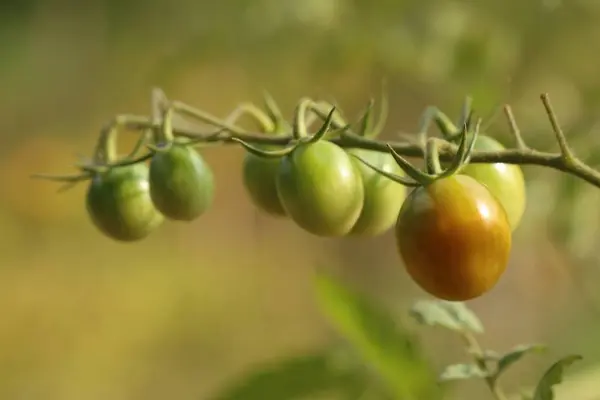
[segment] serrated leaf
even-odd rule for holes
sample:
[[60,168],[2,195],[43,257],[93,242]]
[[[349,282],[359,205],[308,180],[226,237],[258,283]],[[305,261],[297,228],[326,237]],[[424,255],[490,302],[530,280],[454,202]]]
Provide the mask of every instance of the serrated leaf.
[[539,344],[531,344],[529,345],[521,345],[516,347],[510,351],[504,354],[498,361],[497,367],[497,371],[496,375],[498,377],[508,369],[512,365],[518,361],[527,354],[532,353],[539,353],[546,350],[546,346]]
[[439,389],[436,384],[435,376],[411,337],[403,331],[390,314],[366,297],[346,287],[331,276],[322,273],[316,276],[315,283],[318,301],[323,312],[338,331],[351,344],[362,359],[376,371],[387,385],[396,398],[407,399],[426,399],[435,394]]
[[452,302],[437,300],[422,300],[415,303],[409,312],[419,323],[432,326],[440,326],[450,330],[461,331],[466,330],[475,333],[483,333],[484,329],[482,324],[478,317],[462,302]]
[[346,392],[351,388],[361,384],[361,377],[354,372],[339,367],[332,360],[329,352],[319,351],[309,354],[299,355],[258,366],[248,372],[248,374],[224,388],[215,396],[211,397],[212,400],[266,400],[270,399],[287,400],[311,399],[323,393],[330,391]]
[[565,369],[574,363],[583,359],[583,357],[579,355],[569,355],[555,362],[545,373],[542,377],[535,390],[533,400],[554,400],[553,386],[562,382],[563,376]]
[[489,373],[481,369],[478,365],[474,364],[454,364],[446,367],[440,375],[439,380],[442,381],[463,380],[466,379],[479,379],[488,377]]

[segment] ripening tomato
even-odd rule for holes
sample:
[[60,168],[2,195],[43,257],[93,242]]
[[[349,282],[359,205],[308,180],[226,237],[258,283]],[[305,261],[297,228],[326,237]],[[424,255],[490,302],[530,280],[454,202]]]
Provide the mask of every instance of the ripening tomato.
[[199,154],[192,148],[183,144],[173,143],[168,150],[155,152],[151,160],[149,174],[151,197],[158,210],[169,219],[183,221],[192,221],[204,213],[212,204],[214,193],[214,177],[212,171]]
[[507,267],[511,246],[511,228],[503,207],[487,188],[469,176],[456,175],[438,180],[426,186],[417,188],[408,195],[399,214],[395,229],[397,248],[408,273],[423,290],[441,299],[452,301],[463,301],[475,298],[491,290],[496,284]]
[[157,228],[165,219],[155,207],[149,194],[148,167],[144,164],[136,164],[131,166],[115,167],[105,172],[96,174],[92,179],[87,191],[86,202],[87,212],[95,226],[103,233],[114,240],[128,242],[135,241],[145,238]]
[[281,203],[287,214],[298,226],[315,235],[330,237],[347,235],[352,229],[359,217],[363,206],[364,190],[359,170],[349,154],[343,149],[330,141],[323,140],[313,143],[301,144],[289,154],[282,158],[276,179],[276,185]]
[[[386,231],[394,225],[406,194],[406,187],[387,178],[361,162],[355,159],[356,164],[360,171],[364,187],[364,202],[360,217],[353,227],[350,235],[376,236]],[[402,176],[404,173],[391,154],[361,149],[348,149],[348,153],[357,156],[385,172],[391,173]]]
[[[506,211],[513,232],[518,227],[524,212],[526,205],[526,191],[524,175],[521,168],[517,165],[500,163],[490,164],[478,163],[480,164],[470,164],[466,166],[461,170],[461,174],[470,176],[486,186],[490,191],[500,202]],[[482,151],[496,151],[505,149],[503,145],[491,137],[479,135],[477,138],[474,149]]]
[[[278,217],[285,217],[286,213],[282,205],[277,192],[276,183],[276,176],[278,172],[280,162],[280,158],[270,158],[260,157],[248,152],[245,157],[243,163],[243,183],[254,205],[260,210],[270,215]],[[265,148],[266,151],[272,148]]]

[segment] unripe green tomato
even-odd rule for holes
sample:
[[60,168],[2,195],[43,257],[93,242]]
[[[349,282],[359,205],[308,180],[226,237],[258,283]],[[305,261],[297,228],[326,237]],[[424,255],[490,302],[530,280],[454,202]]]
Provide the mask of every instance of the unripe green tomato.
[[[406,194],[406,187],[385,177],[364,164],[359,160],[354,160],[360,172],[364,188],[364,203],[360,216],[349,235],[375,236],[381,234],[391,228],[395,223]],[[384,171],[393,174],[403,176],[404,173],[391,154],[361,149],[348,149],[348,153],[357,156]]]
[[148,177],[148,167],[144,164],[136,164],[131,166],[115,167],[103,173],[99,173],[92,178],[86,194],[86,210],[92,222],[104,235],[117,241],[130,242],[140,240],[146,237],[161,225],[164,220],[163,216],[155,207],[150,197]]
[[363,206],[364,190],[359,170],[349,154],[345,150],[333,143],[325,140],[314,143],[302,144],[282,159],[276,179],[277,190],[282,204],[288,215],[298,226],[311,233],[318,236],[330,237],[347,235],[352,229],[359,217]]
[[193,148],[174,142],[168,150],[155,152],[151,160],[149,174],[151,198],[159,211],[169,219],[181,221],[192,221],[202,215],[212,204],[214,193],[214,177],[212,171],[199,154]]
[[450,301],[464,301],[478,297],[492,289],[506,270],[511,248],[511,228],[504,208],[485,186],[468,176],[462,175],[454,175],[415,189],[407,197],[400,211],[395,229],[397,249],[407,271],[412,278],[422,289],[438,298]]
[[[505,209],[513,232],[519,225],[526,206],[526,193],[525,180],[522,170],[519,165],[498,163],[490,164],[478,163],[480,164],[470,164],[464,167],[460,173],[464,175],[470,176],[486,186],[490,191],[500,202]],[[496,151],[505,149],[503,145],[489,136],[478,135],[475,145],[475,150],[486,151]]]
[[[257,156],[251,153],[246,153],[243,163],[243,180],[244,186],[254,205],[260,210],[272,216],[279,217],[283,217],[287,215],[282,205],[277,192],[276,183],[276,179],[281,158],[267,158]],[[265,148],[265,150],[270,150],[270,148]]]

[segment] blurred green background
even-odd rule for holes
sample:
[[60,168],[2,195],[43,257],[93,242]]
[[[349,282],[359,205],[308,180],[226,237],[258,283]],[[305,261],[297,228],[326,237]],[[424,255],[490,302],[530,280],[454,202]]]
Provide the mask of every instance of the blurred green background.
[[[333,333],[315,305],[310,279],[316,265],[328,265],[399,313],[404,313],[414,299],[425,296],[406,275],[396,255],[391,234],[367,240],[325,240],[312,237],[291,224],[257,215],[241,185],[241,148],[212,148],[203,152],[215,171],[218,186],[215,205],[202,219],[190,224],[167,224],[152,238],[134,245],[116,244],[100,235],[88,221],[83,204],[85,184],[59,196],[53,183],[29,180],[29,173],[68,173],[78,154],[90,155],[101,125],[117,113],[149,114],[151,87],[159,86],[171,97],[223,117],[243,100],[260,101],[263,88],[269,91],[288,115],[302,95],[338,101],[348,115],[356,115],[371,96],[379,96],[382,79],[386,77],[391,111],[385,138],[394,138],[398,131],[414,132],[423,107],[434,103],[455,118],[465,95],[470,93],[489,133],[511,145],[500,106],[510,102],[529,145],[542,150],[557,150],[538,95],[547,91],[577,153],[593,166],[600,164],[600,2],[585,0],[438,1],[434,0],[234,0],[228,1],[4,0],[0,5],[0,359],[0,398],[8,400],[203,399],[254,364],[330,342]],[[502,351],[522,342],[549,342],[554,355],[577,351],[587,357],[581,368],[591,368],[600,358],[600,307],[597,234],[600,218],[600,191],[561,173],[527,166],[529,204],[522,225],[516,233],[509,270],[491,293],[470,303],[488,329],[482,343]],[[436,366],[466,359],[460,342],[448,334],[424,330],[418,336]],[[509,389],[534,383],[551,359],[531,357],[504,377]],[[485,399],[485,387],[479,382],[459,384],[452,393],[456,398]],[[121,138],[123,153],[134,143],[134,135]],[[600,383],[584,393],[600,395]]]

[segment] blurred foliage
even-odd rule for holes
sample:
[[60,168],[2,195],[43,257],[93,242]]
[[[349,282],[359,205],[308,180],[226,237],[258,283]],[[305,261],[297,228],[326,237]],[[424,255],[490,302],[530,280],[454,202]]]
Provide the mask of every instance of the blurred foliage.
[[[431,103],[456,116],[465,93],[474,95],[476,111],[486,117],[485,127],[507,145],[511,142],[498,105],[510,102],[528,143],[545,151],[556,146],[537,96],[548,91],[571,142],[586,162],[597,166],[600,95],[599,65],[600,3],[588,0],[477,1],[405,0],[327,0],[131,1],[7,0],[0,3],[0,110],[0,177],[4,185],[0,193],[0,307],[3,327],[0,331],[0,397],[4,399],[202,399],[234,375],[252,365],[329,342],[331,332],[312,300],[311,266],[325,263],[393,309],[402,308],[419,292],[402,270],[388,235],[370,240],[318,241],[283,223],[258,216],[243,193],[240,175],[242,151],[230,148],[206,150],[206,159],[215,167],[218,189],[215,207],[198,224],[174,224],[141,245],[123,246],[101,239],[88,221],[83,208],[83,186],[57,196],[55,186],[26,178],[32,172],[66,172],[79,153],[89,155],[101,124],[116,113],[148,113],[151,86],[160,85],[169,95],[223,116],[241,100],[258,100],[262,89],[269,90],[289,114],[298,97],[306,95],[334,99],[352,116],[386,79],[392,108],[386,137],[393,138],[397,131],[414,132],[420,111]],[[515,239],[510,269],[494,292],[472,303],[487,325],[486,339],[497,348],[520,342],[550,342],[557,351],[586,354],[586,366],[600,360],[597,283],[599,252],[595,241],[600,220],[597,190],[556,172],[527,166],[529,207]],[[435,365],[446,365],[458,355],[451,339],[424,332],[422,340]],[[546,366],[528,358],[503,378],[510,390],[541,375]],[[482,387],[466,384],[451,393],[458,398],[486,398]],[[135,139],[123,137],[124,149]]]

